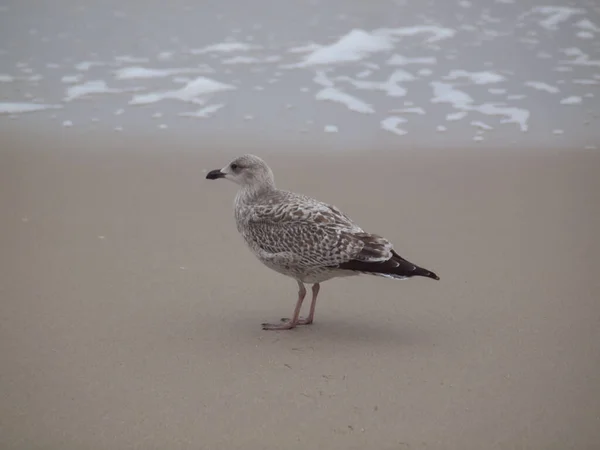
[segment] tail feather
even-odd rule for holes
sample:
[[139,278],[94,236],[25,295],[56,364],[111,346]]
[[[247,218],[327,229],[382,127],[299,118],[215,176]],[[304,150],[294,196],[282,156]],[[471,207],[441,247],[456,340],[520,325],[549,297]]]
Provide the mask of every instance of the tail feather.
[[431,271],[413,264],[400,256],[393,250],[391,250],[392,254],[391,258],[385,261],[377,262],[373,262],[353,260],[340,264],[337,268],[358,272],[399,279],[409,278],[415,276],[420,276],[430,278],[436,280],[440,279],[438,275]]

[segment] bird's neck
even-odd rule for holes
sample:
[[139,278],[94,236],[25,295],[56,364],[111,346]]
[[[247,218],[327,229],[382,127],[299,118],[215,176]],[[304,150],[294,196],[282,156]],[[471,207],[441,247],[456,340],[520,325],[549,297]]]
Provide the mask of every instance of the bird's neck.
[[252,201],[257,197],[273,191],[276,189],[273,180],[265,180],[260,183],[256,183],[245,185],[240,188],[238,192],[238,196],[242,197],[245,201]]
[[242,186],[238,191],[236,196],[235,203],[239,205],[244,204],[250,204],[255,202],[260,197],[276,190],[274,182],[270,179],[268,182],[264,182],[259,184],[251,184]]

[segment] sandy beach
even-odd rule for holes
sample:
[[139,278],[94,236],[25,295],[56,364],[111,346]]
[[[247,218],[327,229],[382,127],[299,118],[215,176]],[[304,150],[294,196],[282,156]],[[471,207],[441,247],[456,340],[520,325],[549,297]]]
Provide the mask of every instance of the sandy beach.
[[[569,2],[408,0],[271,2],[118,1],[56,2],[3,2],[0,12],[0,450],[314,450],[492,450],[496,449],[593,450],[600,448],[600,101],[600,5],[591,0]],[[336,205],[367,231],[388,237],[401,256],[440,275],[440,282],[423,278],[401,281],[363,276],[323,283],[313,325],[286,332],[262,331],[261,324],[292,315],[297,283],[266,268],[253,257],[236,230],[232,208],[236,185],[205,180],[206,173],[245,153],[258,154],[273,168],[278,185]]]
[[[581,150],[565,151],[380,149],[328,153],[327,148],[281,149],[241,141],[201,142],[86,135],[67,139],[56,136],[3,135],[0,158],[1,249],[0,269],[0,447],[4,449],[368,449],[593,449],[600,441],[599,256],[600,203],[600,153]],[[315,324],[288,332],[261,331],[260,322],[290,315],[295,301],[296,283],[267,269],[254,259],[237,234],[232,215],[233,183],[205,181],[205,171],[223,166],[231,156],[252,151],[269,161],[280,187],[302,192],[337,205],[366,229],[390,238],[401,255],[438,273],[442,281],[416,279],[403,282],[364,276],[327,282],[322,287]]]

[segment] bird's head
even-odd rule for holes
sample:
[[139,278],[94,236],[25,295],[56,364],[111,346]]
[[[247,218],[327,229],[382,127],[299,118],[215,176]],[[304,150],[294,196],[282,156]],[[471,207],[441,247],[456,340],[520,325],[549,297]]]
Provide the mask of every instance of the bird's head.
[[274,177],[273,173],[267,164],[262,159],[254,155],[248,154],[236,158],[224,167],[220,169],[211,170],[206,176],[207,179],[216,180],[216,179],[225,178],[243,187],[249,187],[274,186]]

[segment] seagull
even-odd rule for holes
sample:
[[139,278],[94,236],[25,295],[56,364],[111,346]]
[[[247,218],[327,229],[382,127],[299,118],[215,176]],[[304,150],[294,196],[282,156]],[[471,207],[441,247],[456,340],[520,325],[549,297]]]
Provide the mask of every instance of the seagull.
[[[411,263],[397,254],[389,240],[375,234],[367,233],[336,207],[307,196],[276,188],[273,173],[269,166],[258,156],[247,154],[236,158],[221,169],[210,170],[205,177],[210,180],[227,179],[239,185],[234,204],[234,213],[237,229],[252,252],[264,265],[273,270],[296,280],[298,287],[298,297],[291,319],[281,319],[281,323],[262,323],[263,330],[288,330],[300,325],[313,324],[317,298],[322,282],[338,277],[366,274],[401,280],[417,276],[440,280],[435,273]],[[312,284],[312,300],[308,316],[300,317],[301,308],[307,292],[304,284]]]

